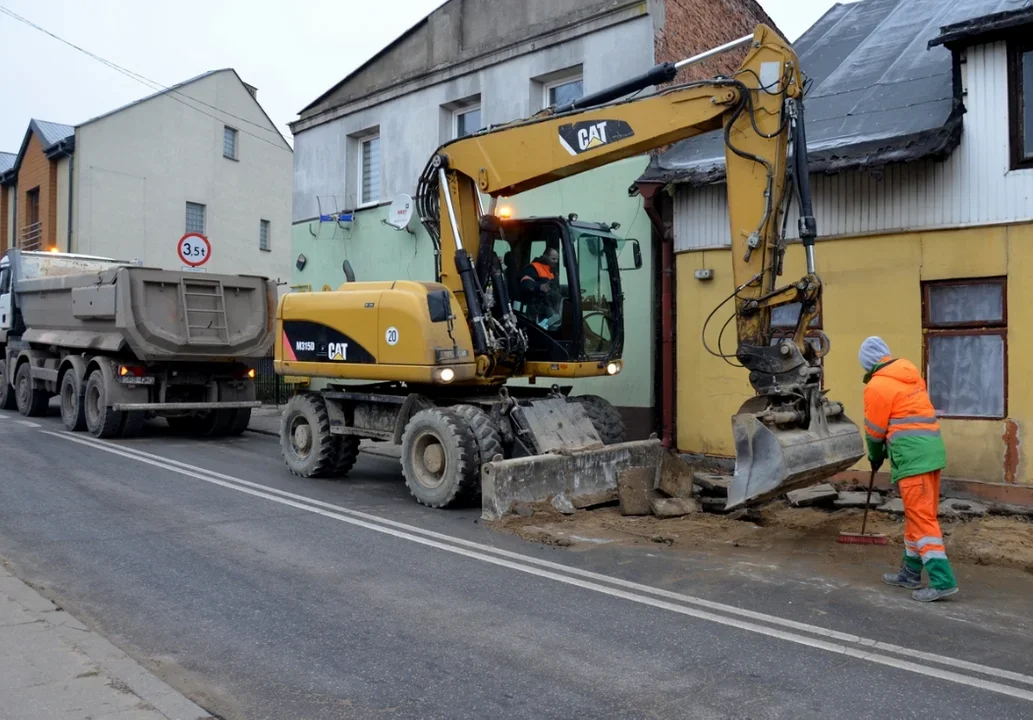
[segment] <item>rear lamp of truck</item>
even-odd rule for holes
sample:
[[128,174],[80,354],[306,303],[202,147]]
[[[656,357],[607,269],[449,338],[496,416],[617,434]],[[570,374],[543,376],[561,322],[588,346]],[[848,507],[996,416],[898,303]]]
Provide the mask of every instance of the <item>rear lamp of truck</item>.
[[118,369],[119,377],[142,377],[146,375],[146,369],[142,367],[138,366],[120,365]]
[[255,368],[240,368],[235,371],[235,377],[238,379],[255,379],[257,374]]

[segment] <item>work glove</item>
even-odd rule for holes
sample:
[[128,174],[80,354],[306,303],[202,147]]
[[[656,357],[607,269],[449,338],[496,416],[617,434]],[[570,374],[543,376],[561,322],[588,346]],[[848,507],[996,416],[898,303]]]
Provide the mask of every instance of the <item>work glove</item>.
[[878,460],[872,460],[870,461],[872,472],[878,472],[882,465],[884,460],[880,459]]

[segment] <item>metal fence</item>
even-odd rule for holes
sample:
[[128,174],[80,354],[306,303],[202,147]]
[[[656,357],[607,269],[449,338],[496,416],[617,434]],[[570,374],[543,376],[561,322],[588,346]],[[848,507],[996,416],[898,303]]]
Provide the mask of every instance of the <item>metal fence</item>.
[[267,357],[250,362],[248,366],[255,370],[256,398],[264,403],[280,405],[285,403],[294,395],[307,386],[307,378],[291,377],[277,375],[274,370],[273,357]]

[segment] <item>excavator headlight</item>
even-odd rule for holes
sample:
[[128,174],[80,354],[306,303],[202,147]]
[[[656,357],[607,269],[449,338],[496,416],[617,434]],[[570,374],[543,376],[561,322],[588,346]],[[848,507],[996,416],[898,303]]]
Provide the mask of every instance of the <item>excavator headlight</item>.
[[606,370],[607,374],[612,376],[618,374],[621,370],[621,364],[616,362],[611,362],[606,365]]
[[453,381],[455,377],[455,371],[451,368],[446,367],[444,368],[439,368],[434,371],[434,378],[436,382],[448,384]]

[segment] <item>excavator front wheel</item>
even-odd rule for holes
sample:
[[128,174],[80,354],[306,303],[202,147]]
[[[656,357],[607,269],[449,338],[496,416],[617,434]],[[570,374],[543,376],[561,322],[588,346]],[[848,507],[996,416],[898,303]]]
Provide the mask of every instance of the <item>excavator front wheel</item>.
[[337,465],[340,448],[340,439],[331,434],[329,419],[324,400],[318,395],[310,393],[295,396],[289,401],[282,415],[280,436],[282,453],[289,469],[293,474],[303,477],[318,477],[328,475]]
[[480,455],[476,438],[467,421],[454,411],[443,408],[429,408],[416,413],[409,421],[403,434],[401,461],[403,474],[410,491],[417,501],[430,507],[439,508],[448,507],[475,493],[479,481]]

